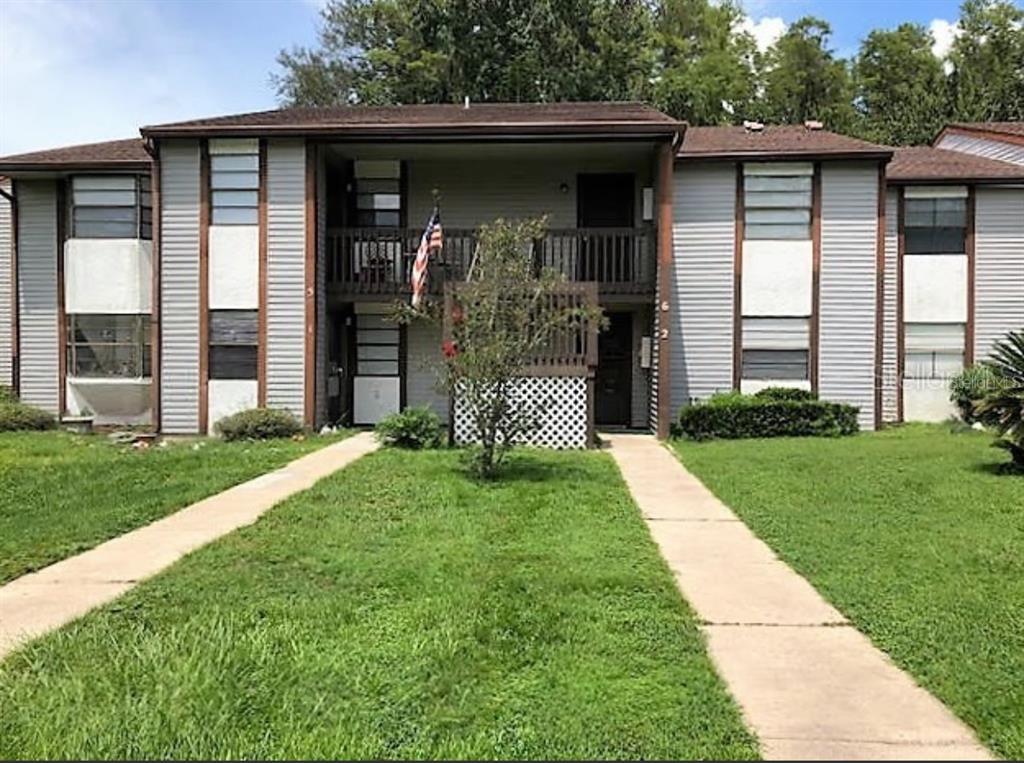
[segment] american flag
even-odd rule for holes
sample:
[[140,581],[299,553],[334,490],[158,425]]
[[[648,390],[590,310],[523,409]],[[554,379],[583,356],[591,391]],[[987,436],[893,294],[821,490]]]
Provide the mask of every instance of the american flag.
[[435,207],[423,233],[413,266],[411,279],[412,295],[412,307],[419,307],[426,287],[428,268],[430,253],[441,249],[443,245],[443,235],[439,212]]

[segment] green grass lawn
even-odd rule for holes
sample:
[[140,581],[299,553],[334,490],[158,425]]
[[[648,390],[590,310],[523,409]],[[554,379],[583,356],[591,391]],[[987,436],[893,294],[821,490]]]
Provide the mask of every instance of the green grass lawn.
[[271,511],[257,522],[194,554],[111,605],[11,656],[0,669],[0,758],[74,757],[161,758],[752,758],[757,749],[707,659],[700,633],[607,454],[526,451],[516,454],[506,481],[480,484],[463,474],[456,453],[382,451],[363,459]]
[[153,521],[195,501],[256,476],[326,444],[330,439],[315,437],[298,442],[227,443],[219,441],[177,442],[143,451],[112,444],[102,435],[77,436],[62,432],[0,433],[0,584],[94,546],[110,538]]
[[945,427],[917,425],[843,439],[795,439],[675,443],[683,462],[743,518],[745,522],[877,644],[978,731],[982,741],[1007,758],[1024,758],[1024,477],[998,474],[998,465],[1007,461],[1006,453],[988,447],[992,438],[979,433],[951,434]]

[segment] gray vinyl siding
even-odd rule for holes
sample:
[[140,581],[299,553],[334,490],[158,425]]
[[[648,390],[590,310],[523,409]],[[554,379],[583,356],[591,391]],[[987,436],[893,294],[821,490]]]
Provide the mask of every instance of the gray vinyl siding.
[[[617,158],[610,151],[588,157],[458,160],[413,159],[406,163],[408,198],[408,225],[413,228],[424,226],[433,207],[433,189],[439,190],[442,221],[449,228],[473,228],[497,218],[520,219],[547,215],[550,228],[574,228],[577,223],[577,173],[621,172],[634,174],[635,222],[641,224],[643,186],[650,185],[649,168],[632,157]],[[563,183],[568,187],[564,193],[561,189]]]
[[671,277],[670,368],[671,415],[691,400],[705,398],[716,392],[731,389],[733,376],[733,326],[736,166],[726,163],[700,165],[687,163],[676,169],[673,199],[673,265]]
[[898,269],[898,191],[889,189],[886,200],[885,264],[883,308],[883,422],[894,422],[898,421],[898,400],[899,390],[898,367],[898,292],[899,288]]
[[820,284],[819,394],[824,399],[851,404],[860,408],[860,426],[865,429],[874,428],[874,417],[876,284],[878,171],[875,164],[824,164],[822,171],[821,275]]
[[979,188],[976,193],[975,274],[975,358],[980,361],[988,355],[994,343],[1008,331],[1024,329],[1024,189],[991,189]]
[[287,409],[300,418],[304,415],[305,370],[304,365],[305,303],[305,144],[299,140],[270,140],[267,149],[268,210],[267,215],[267,335],[266,368],[267,404],[271,407]]
[[1024,165],[1024,146],[998,140],[959,134],[951,134],[944,136],[937,147],[1017,164]]
[[20,348],[20,395],[22,401],[59,415],[59,341],[57,283],[57,186],[54,180],[18,180],[16,191],[18,202],[18,281]]
[[[0,385],[9,386],[13,383],[12,364],[13,339],[12,308],[12,286],[13,220],[11,203],[4,197],[0,195]],[[0,187],[9,194],[12,190],[12,183],[8,180],[2,180]]]
[[160,429],[167,434],[189,434],[199,432],[199,391],[198,387],[200,326],[199,305],[199,255],[200,169],[199,146],[197,141],[172,141],[161,145],[161,246],[161,351],[160,355],[161,415]]
[[437,367],[441,360],[441,330],[439,326],[420,321],[416,321],[408,325],[406,332],[406,400],[408,407],[429,405],[443,420],[447,420],[449,413],[448,395],[438,387]]

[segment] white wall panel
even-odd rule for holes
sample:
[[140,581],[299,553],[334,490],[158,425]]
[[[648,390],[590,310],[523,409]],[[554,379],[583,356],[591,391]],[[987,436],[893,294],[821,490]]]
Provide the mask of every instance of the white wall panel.
[[209,284],[208,300],[210,310],[227,309],[257,309],[259,305],[259,227],[251,225],[211,225],[209,229],[209,265],[208,270]]
[[906,379],[903,383],[904,411],[904,420],[910,422],[942,422],[956,414],[956,408],[949,398],[949,384],[947,380],[933,379]]
[[928,323],[964,323],[967,319],[967,281],[968,259],[966,255],[904,255],[904,318],[905,322]]
[[783,241],[749,240],[743,243],[742,312],[744,316],[805,316],[810,314],[812,309],[813,246],[811,241]]
[[152,241],[136,239],[79,239],[67,239],[64,246],[65,268],[65,309],[68,314],[149,314],[152,309]]
[[209,379],[208,384],[208,421],[211,433],[215,431],[214,426],[220,419],[238,412],[256,407],[258,398],[258,382],[254,380]]

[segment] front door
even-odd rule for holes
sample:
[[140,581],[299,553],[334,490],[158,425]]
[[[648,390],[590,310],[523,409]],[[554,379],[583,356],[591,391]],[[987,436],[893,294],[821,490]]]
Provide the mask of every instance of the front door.
[[[628,229],[634,226],[634,175],[624,173],[603,173],[599,174],[580,174],[577,178],[577,227],[585,229],[605,228],[612,229]],[[631,236],[598,233],[582,234],[580,240],[580,257],[577,269],[577,279],[583,281],[627,282],[631,280],[633,259],[631,255],[632,240]]]
[[598,425],[611,426],[630,426],[632,366],[632,313],[609,313],[609,327],[600,334],[598,341],[598,363],[595,382],[595,420]]

